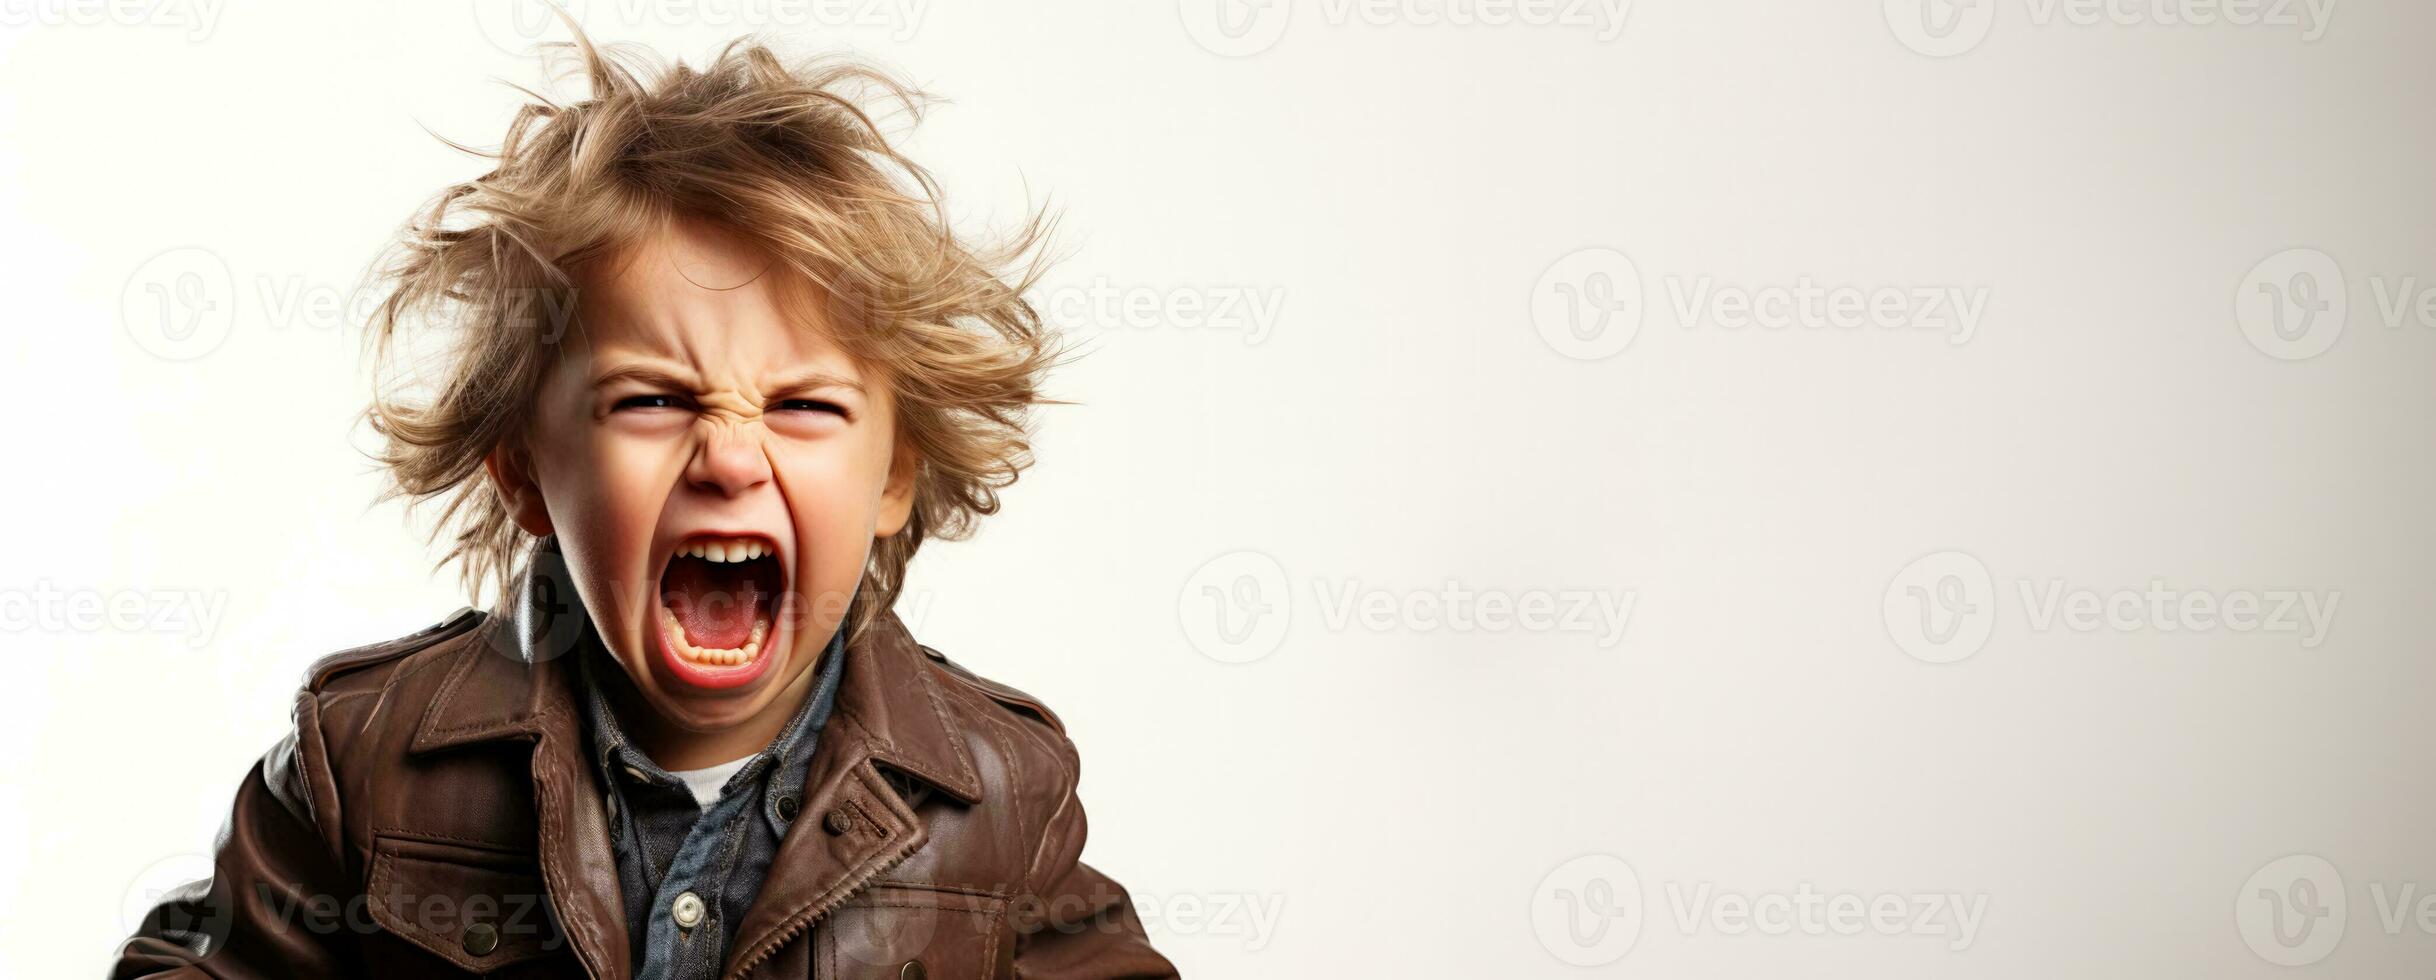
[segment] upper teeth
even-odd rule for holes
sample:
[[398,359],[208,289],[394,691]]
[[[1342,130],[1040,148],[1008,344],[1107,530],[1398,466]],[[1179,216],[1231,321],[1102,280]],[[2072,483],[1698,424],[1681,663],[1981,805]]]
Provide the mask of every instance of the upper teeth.
[[775,553],[773,549],[756,539],[701,538],[688,541],[678,548],[678,555],[700,558],[713,562],[741,562],[759,558],[765,555]]

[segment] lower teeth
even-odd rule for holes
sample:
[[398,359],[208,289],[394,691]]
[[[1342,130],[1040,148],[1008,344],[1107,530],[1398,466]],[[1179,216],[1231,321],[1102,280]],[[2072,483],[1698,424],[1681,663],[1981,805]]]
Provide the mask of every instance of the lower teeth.
[[749,639],[743,647],[726,649],[706,649],[693,644],[674,614],[663,606],[661,612],[664,627],[675,649],[682,658],[695,663],[717,666],[734,666],[750,662],[756,657],[767,634],[770,621],[765,617],[756,617]]

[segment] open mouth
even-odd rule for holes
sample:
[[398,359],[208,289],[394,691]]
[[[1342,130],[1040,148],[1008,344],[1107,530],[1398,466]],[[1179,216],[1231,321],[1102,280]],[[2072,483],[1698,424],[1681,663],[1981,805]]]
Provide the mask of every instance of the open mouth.
[[731,686],[749,681],[766,661],[764,654],[775,648],[779,603],[785,587],[785,568],[773,542],[758,536],[699,535],[687,538],[676,547],[663,570],[659,585],[659,624],[668,663],[683,680],[702,686]]

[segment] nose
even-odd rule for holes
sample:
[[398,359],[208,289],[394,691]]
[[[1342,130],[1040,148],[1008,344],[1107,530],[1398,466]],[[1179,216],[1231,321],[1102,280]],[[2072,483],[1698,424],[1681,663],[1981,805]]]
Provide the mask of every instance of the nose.
[[755,428],[748,424],[712,421],[707,424],[685,471],[686,483],[701,490],[732,499],[772,480],[771,468]]

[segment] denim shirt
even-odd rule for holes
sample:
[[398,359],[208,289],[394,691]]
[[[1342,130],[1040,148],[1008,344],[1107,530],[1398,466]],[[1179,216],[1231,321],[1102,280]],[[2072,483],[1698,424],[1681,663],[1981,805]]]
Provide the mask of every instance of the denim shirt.
[[690,980],[720,977],[737,928],[760,890],[779,845],[798,816],[808,766],[823,727],[834,706],[845,662],[842,627],[822,655],[810,695],[782,733],[730,777],[717,800],[705,810],[680,779],[664,770],[626,739],[592,671],[619,669],[596,642],[588,643],[578,661],[592,758],[601,766],[606,802],[636,980]]

